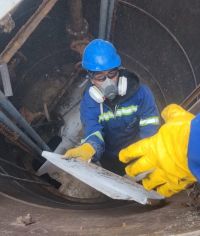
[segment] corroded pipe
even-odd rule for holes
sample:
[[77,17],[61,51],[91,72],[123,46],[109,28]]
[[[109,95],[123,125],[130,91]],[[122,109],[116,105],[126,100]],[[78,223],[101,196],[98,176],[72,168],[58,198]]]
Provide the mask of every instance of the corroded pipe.
[[69,1],[70,23],[71,30],[74,32],[80,32],[82,30],[83,26],[83,22],[82,7],[82,0],[72,0],[74,1]]
[[5,96],[0,90],[0,107],[4,109],[10,116],[10,117],[14,119],[19,126],[24,129],[24,130],[38,145],[42,150],[49,150],[50,152],[50,148],[48,146],[41,138],[36,132],[28,123],[23,117],[12,104]]
[[1,110],[0,112],[0,122],[13,132],[15,133],[19,136],[19,140],[20,138],[24,143],[38,154],[41,155],[42,150],[24,133],[5,115]]

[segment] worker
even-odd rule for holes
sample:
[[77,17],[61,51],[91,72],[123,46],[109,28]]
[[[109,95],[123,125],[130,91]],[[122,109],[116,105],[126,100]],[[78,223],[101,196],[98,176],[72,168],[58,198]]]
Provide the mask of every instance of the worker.
[[80,106],[80,114],[82,123],[84,130],[84,138],[81,145],[67,151],[65,155],[68,158],[78,157],[87,160],[92,160],[94,162],[100,162],[104,168],[120,175],[125,175],[125,166],[118,158],[119,150],[138,140],[155,134],[159,126],[159,113],[152,93],[146,85],[140,83],[138,76],[121,67],[121,59],[114,46],[110,42],[100,39],[95,39],[87,45],[83,53],[82,66],[87,72],[87,76],[89,83],[84,93]]
[[171,104],[164,109],[161,114],[166,123],[162,125],[158,132],[154,135],[152,137],[146,138],[131,145],[120,151],[119,156],[120,161],[128,164],[125,170],[128,176],[132,176],[133,177],[150,170],[150,174],[145,177],[142,181],[143,186],[148,190],[155,189],[160,194],[166,197],[169,197],[187,188],[197,181],[200,181],[200,146],[199,142],[200,138],[200,113],[195,117],[194,115],[186,111],[181,107],[175,104]]

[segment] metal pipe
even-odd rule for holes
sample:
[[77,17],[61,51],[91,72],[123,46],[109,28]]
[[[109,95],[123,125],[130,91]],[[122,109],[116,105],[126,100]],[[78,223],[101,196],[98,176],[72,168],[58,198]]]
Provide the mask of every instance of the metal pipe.
[[200,85],[198,85],[184,100],[180,105],[187,109],[188,109],[190,104],[194,102],[196,100],[197,100],[200,95]]
[[27,145],[33,149],[37,154],[41,155],[42,150],[25,134],[14,124],[13,123],[1,110],[0,113],[0,122],[1,122],[12,131],[18,134],[22,141]]
[[12,88],[11,84],[10,77],[7,65],[6,63],[2,63],[4,64],[0,64],[0,72],[2,80],[4,90],[5,96],[13,96]]
[[115,3],[115,0],[110,0],[109,3],[108,13],[107,26],[106,35],[106,39],[109,40],[110,38],[110,34],[112,22],[113,15]]
[[24,129],[27,133],[39,146],[42,150],[46,150],[50,151],[50,149],[48,146],[41,138],[36,132],[28,123],[24,118],[17,110],[12,104],[5,96],[0,90],[0,107],[4,109],[17,123],[20,127]]
[[99,28],[99,32],[98,37],[104,39],[105,39],[106,33],[106,26],[107,20],[108,10],[108,6],[109,0],[101,0],[100,11],[100,15]]
[[69,1],[70,17],[70,26],[72,31],[75,32],[80,32],[82,30],[83,26],[83,22],[82,5],[82,0],[72,0],[74,1]]
[[198,100],[187,110],[190,112],[196,115],[200,112],[200,100]]

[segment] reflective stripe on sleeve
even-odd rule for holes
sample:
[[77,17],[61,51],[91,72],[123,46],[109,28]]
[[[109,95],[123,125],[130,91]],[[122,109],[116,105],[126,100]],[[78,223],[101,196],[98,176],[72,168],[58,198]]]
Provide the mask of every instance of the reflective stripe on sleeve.
[[145,119],[141,119],[139,124],[141,125],[139,126],[145,126],[150,124],[157,125],[160,123],[159,118],[158,116],[154,116],[156,117],[152,117]]
[[101,135],[100,131],[97,131],[93,133],[88,136],[84,139],[81,140],[81,144],[82,143],[86,142],[88,138],[94,135],[100,139],[100,140],[104,142],[104,140],[102,134]]

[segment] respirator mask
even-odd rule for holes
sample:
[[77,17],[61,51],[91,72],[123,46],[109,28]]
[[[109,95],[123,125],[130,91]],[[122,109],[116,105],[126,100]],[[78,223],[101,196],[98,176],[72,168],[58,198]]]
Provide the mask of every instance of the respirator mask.
[[99,89],[102,93],[104,97],[110,100],[113,100],[116,96],[118,93],[118,89],[117,82],[119,81],[115,81],[108,78],[106,78],[106,79],[100,86],[99,84]]
[[96,86],[95,85],[90,87],[89,92],[90,96],[97,102],[100,103],[104,102],[105,99],[113,100],[116,96],[117,95],[123,96],[126,94],[127,86],[127,78],[123,76],[122,76],[117,79],[113,79],[116,77],[118,77],[119,73],[120,72],[116,69],[109,71],[106,75],[104,74],[100,74],[95,76],[90,75],[90,78],[100,82],[102,82],[98,84],[98,87]]

